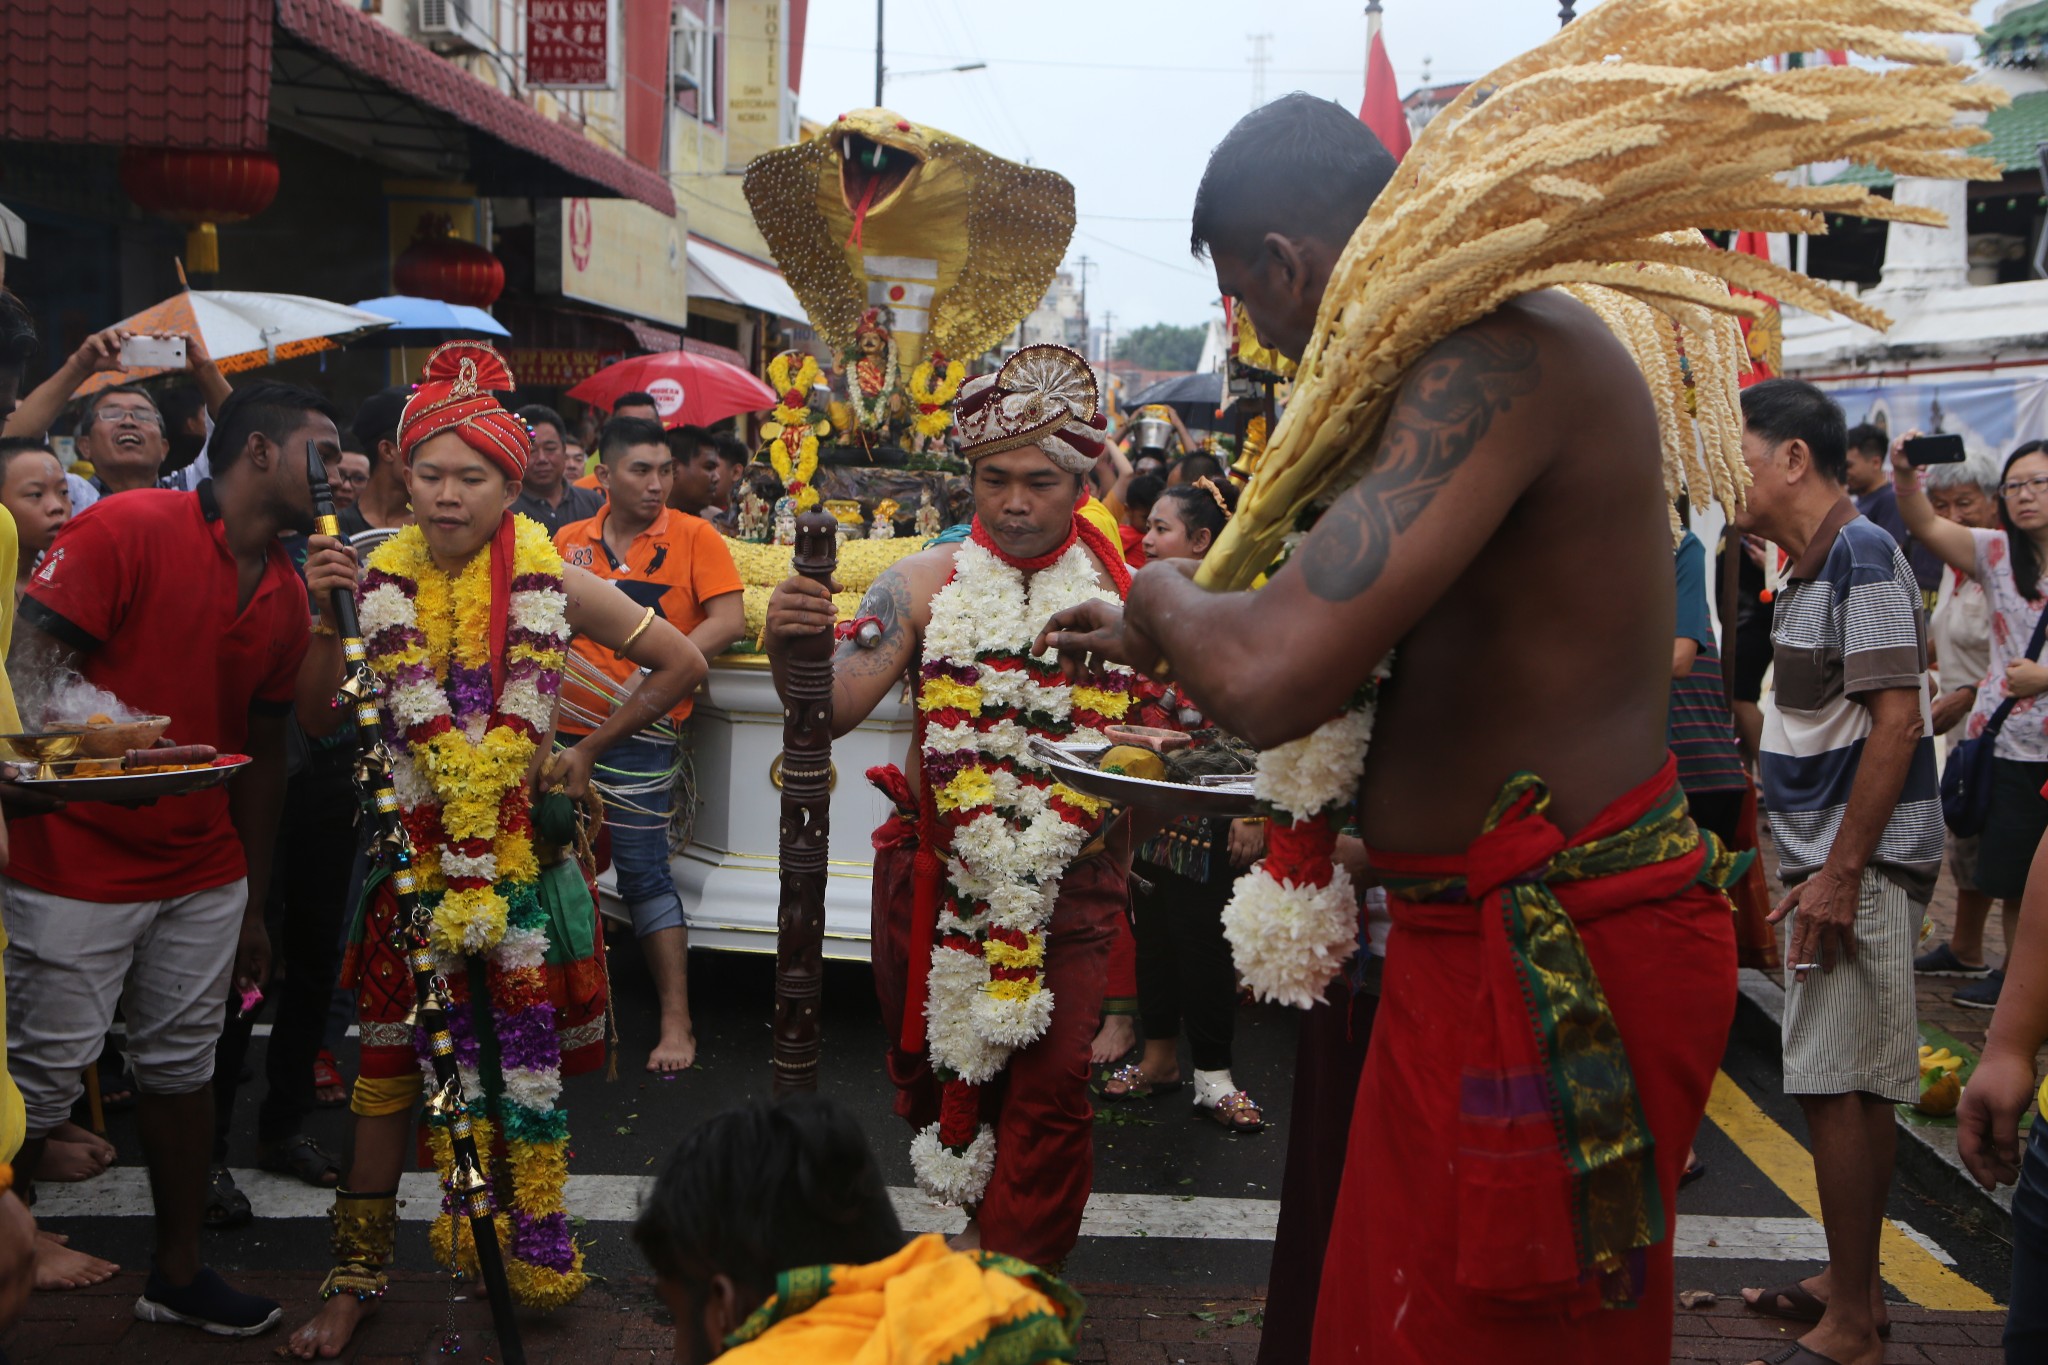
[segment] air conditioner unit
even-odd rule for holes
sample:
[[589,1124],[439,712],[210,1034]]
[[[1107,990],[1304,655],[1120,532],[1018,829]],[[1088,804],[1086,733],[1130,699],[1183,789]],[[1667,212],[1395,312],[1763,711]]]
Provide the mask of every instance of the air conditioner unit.
[[[489,46],[489,35],[479,18],[472,15],[470,0],[414,0],[416,28],[421,35],[440,44],[451,43],[480,50]],[[487,0],[477,0],[479,9]]]

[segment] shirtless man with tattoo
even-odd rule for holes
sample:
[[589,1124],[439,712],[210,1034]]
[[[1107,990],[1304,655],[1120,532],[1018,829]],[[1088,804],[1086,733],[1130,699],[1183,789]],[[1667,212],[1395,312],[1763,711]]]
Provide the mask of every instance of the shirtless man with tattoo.
[[[973,1218],[962,1241],[1051,1268],[1072,1250],[1092,1181],[1092,1113],[1087,1092],[1089,1046],[1100,1016],[1111,944],[1127,906],[1126,857],[1103,848],[1100,813],[1068,806],[1020,741],[1054,715],[1078,727],[1102,724],[1088,709],[1108,703],[1068,683],[1053,663],[1022,658],[1054,604],[1121,597],[1129,575],[1114,542],[1077,511],[1106,434],[1092,375],[1081,357],[1057,345],[1024,348],[995,375],[970,381],[956,407],[963,456],[973,465],[974,536],[909,555],[877,578],[859,610],[880,628],[871,645],[848,639],[834,655],[833,725],[843,735],[908,678],[921,719],[907,763],[879,782],[899,811],[874,836],[872,968],[887,1032],[896,1111],[921,1134],[911,1149],[918,1182],[932,1198],[967,1206]],[[787,642],[834,628],[835,606],[822,586],[796,575],[777,586],[767,609],[767,648],[781,686]],[[1028,1020],[1003,1010],[1049,991],[1052,1009]],[[971,832],[992,816],[1009,824],[992,842]],[[1049,901],[1018,883],[1028,873],[1033,887],[1057,886]],[[987,1014],[1000,1013],[1011,1027],[990,1028]]]
[[[1380,659],[1395,654],[1363,773],[1356,818],[1374,872],[1389,885],[1393,918],[1382,991],[1314,1310],[1313,1361],[1640,1361],[1669,1359],[1672,1196],[1733,1017],[1734,957],[1726,899],[1696,886],[1704,855],[1675,786],[1664,733],[1674,601],[1655,406],[1629,354],[1588,308],[1558,293],[1525,296],[1445,340],[1408,374],[1364,478],[1339,497],[1283,567],[1257,592],[1210,594],[1168,563],[1141,570],[1123,607],[1092,602],[1056,616],[1046,636],[1079,676],[1104,659],[1171,674],[1215,723],[1262,748],[1300,738],[1344,709]],[[1373,196],[1371,135],[1336,107],[1299,95],[1250,114],[1215,151],[1195,204],[1194,241],[1212,257],[1221,291],[1244,301],[1263,341],[1294,357],[1308,345],[1330,271]],[[1618,1203],[1634,1213],[1614,1262],[1579,1273],[1571,1246]],[[1634,1145],[1599,1150],[1571,1125],[1571,1101],[1587,1094],[1619,1111]],[[1554,895],[1566,914],[1555,943],[1517,946],[1528,904]],[[1577,1071],[1562,1016],[1619,1040]],[[1534,1014],[1532,1049],[1515,981],[1540,973],[1555,1015]],[[1565,1091],[1559,1134],[1545,1093]]]

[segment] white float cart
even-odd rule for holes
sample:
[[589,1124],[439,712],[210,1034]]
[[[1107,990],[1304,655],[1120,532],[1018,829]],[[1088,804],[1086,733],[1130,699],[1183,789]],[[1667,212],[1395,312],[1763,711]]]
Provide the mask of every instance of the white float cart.
[[[715,660],[692,714],[691,740],[699,807],[690,844],[672,857],[671,868],[687,916],[691,947],[769,953],[775,952],[779,901],[778,851],[783,712],[765,657],[742,655]],[[869,960],[873,831],[891,812],[890,802],[864,778],[868,767],[906,761],[914,727],[905,689],[898,687],[859,727],[834,742],[824,949],[826,958]],[[614,873],[608,869],[598,881],[606,917],[624,923],[627,914],[615,891]]]

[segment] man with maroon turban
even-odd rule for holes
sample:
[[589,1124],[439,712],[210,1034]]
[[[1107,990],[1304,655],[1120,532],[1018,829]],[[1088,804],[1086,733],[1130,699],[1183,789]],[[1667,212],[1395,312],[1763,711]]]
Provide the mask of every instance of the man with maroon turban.
[[[569,1130],[559,1099],[562,1078],[601,1065],[605,978],[591,892],[566,850],[575,826],[565,800],[583,796],[594,759],[613,744],[661,718],[705,676],[705,659],[685,636],[603,580],[562,563],[543,527],[513,512],[531,443],[527,427],[492,396],[515,385],[497,352],[476,343],[451,343],[435,351],[399,425],[415,522],[376,548],[367,561],[357,603],[399,800],[439,972],[450,985],[455,1056],[491,1187],[497,1233],[513,1294],[527,1306],[560,1307],[586,1283],[562,1198]],[[322,1285],[323,1306],[288,1344],[300,1359],[339,1355],[368,1306],[382,1295],[395,1240],[397,1190],[424,1081],[415,1038],[413,975],[394,939],[398,902],[384,866],[373,867],[342,981],[358,989],[363,1068],[355,1088],[353,1162],[333,1208],[335,1266]],[[572,631],[649,670],[643,685],[580,743],[548,758],[565,650]],[[325,621],[317,627],[299,719],[311,735],[333,732],[348,717],[331,704],[342,678],[343,647]],[[438,1259],[474,1274],[469,1223],[443,1215],[430,1234]],[[429,1144],[446,1179],[450,1166],[449,1112],[429,1105]],[[327,595],[309,572],[316,607],[326,611]]]

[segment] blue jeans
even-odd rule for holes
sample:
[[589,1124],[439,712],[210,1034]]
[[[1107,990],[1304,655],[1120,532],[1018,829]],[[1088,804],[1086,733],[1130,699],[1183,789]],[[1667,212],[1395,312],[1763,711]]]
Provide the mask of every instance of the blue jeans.
[[635,735],[612,746],[594,766],[593,778],[604,796],[618,894],[629,908],[636,936],[643,939],[657,931],[685,927],[684,910],[671,873],[669,831],[677,753],[673,744]]
[[2012,1205],[2014,1242],[2012,1260],[2012,1284],[2003,1343],[2008,1365],[2032,1365],[2048,1359],[2048,1116],[2037,1112],[2028,1144],[2021,1163],[2021,1175]]

